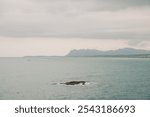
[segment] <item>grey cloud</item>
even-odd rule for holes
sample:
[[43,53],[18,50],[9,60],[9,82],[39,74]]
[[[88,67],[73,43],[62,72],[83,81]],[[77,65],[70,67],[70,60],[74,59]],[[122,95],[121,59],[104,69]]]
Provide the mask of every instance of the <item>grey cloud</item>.
[[115,10],[119,10],[128,8],[133,7],[137,7],[150,6],[150,0],[32,0],[32,2],[35,2],[45,6],[50,6],[52,5],[54,7],[59,9],[59,7],[62,11],[64,10],[68,10],[72,8],[73,9],[79,10],[94,11],[99,11],[104,10],[108,11]]
[[119,10],[128,8],[137,7],[149,6],[150,4],[150,0],[1,0],[1,2],[0,6],[4,8],[6,12],[10,10],[10,11],[14,11],[31,12],[39,12],[44,11],[42,12],[57,13],[68,13],[84,12],[97,11],[101,11],[105,10],[106,11]]
[[149,6],[150,5],[150,1],[148,0],[97,0],[97,5],[100,7],[97,7],[97,10],[107,10],[105,11],[114,10],[120,10],[128,8],[137,7]]
[[[11,37],[59,37],[59,38],[63,37],[70,38],[74,37],[81,38],[110,39],[133,39],[137,40],[142,39],[146,39],[144,40],[150,39],[150,27],[149,23],[150,17],[146,16],[149,14],[150,16],[150,0],[0,0],[0,36]],[[135,15],[132,13],[133,17],[129,16],[131,11],[135,9],[135,8],[140,11],[140,8],[142,11],[138,14],[138,10]],[[124,10],[128,8],[130,9],[125,12],[126,17],[124,17]],[[137,16],[140,14],[144,16],[142,20],[140,16]]]

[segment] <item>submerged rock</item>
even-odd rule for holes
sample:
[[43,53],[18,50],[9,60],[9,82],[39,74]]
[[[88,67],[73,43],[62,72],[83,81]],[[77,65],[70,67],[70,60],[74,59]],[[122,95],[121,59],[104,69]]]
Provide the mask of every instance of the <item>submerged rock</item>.
[[60,84],[71,85],[79,85],[80,84],[85,85],[86,81],[71,81],[63,83]]

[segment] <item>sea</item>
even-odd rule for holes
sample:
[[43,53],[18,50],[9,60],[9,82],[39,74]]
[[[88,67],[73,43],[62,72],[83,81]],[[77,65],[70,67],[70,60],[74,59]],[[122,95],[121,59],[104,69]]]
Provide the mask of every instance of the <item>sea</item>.
[[[8,57],[8,58],[4,57],[0,59],[0,100],[150,100],[150,58],[132,58],[94,57]],[[86,81],[85,85],[80,84],[76,85],[66,85],[65,82],[69,82],[71,81]]]

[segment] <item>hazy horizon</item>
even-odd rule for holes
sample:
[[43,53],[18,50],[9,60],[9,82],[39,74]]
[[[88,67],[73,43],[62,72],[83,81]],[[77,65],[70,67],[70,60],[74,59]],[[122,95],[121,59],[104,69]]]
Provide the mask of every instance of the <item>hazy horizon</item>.
[[[87,48],[83,48],[77,49],[75,48],[71,50],[63,55],[42,55],[44,54],[31,55],[17,56],[0,56],[0,57],[4,58],[2,57],[6,58],[4,57],[8,58],[6,57],[31,57],[29,56],[33,57],[31,56],[35,57],[38,56],[36,57],[40,56],[38,57],[42,56],[40,57],[45,56],[46,56],[49,57],[47,56],[52,57],[64,57],[68,55],[70,53],[72,52],[70,51],[79,50],[93,50],[97,51],[97,50],[101,52],[104,52],[115,51],[123,49],[130,49],[141,50],[150,51],[150,50],[143,49],[135,48],[122,48],[114,49],[104,50],[94,49],[90,48],[92,49]],[[144,52],[143,54],[145,54]],[[129,55],[130,55],[130,54],[129,53]]]
[[0,3],[0,57],[32,56],[44,55],[45,56],[62,56],[66,54],[73,49],[86,49],[109,50],[113,50],[121,48],[134,48],[139,49],[150,50],[150,1],[148,0],[108,0],[107,1],[101,0],[36,0],[1,0]]

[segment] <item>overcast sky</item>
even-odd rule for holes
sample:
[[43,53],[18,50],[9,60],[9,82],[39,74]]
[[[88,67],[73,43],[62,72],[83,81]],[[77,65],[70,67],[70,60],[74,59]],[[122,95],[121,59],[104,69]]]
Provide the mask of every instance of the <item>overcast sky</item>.
[[122,48],[127,47],[146,49],[150,50],[150,0],[0,0],[0,56],[14,56],[37,55],[64,55],[72,49],[87,49],[85,48],[93,49],[106,50]]

